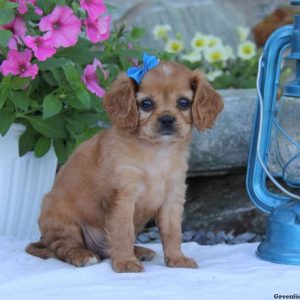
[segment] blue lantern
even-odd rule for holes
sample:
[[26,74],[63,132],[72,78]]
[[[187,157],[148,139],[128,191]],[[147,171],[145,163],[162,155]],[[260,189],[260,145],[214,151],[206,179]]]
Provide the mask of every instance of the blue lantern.
[[[257,81],[258,97],[248,165],[247,180],[247,187],[249,195],[255,205],[261,210],[269,214],[267,226],[266,238],[258,247],[257,254],[260,258],[277,263],[294,264],[300,264],[300,197],[297,192],[297,188],[300,188],[300,15],[294,15],[294,24],[282,27],[273,33],[266,43],[263,54],[260,60]],[[287,59],[294,64],[295,74],[295,79],[288,83],[283,89],[283,96],[278,99],[278,91],[281,67],[283,58],[289,49]],[[267,184],[268,177],[280,191],[271,190]],[[300,1],[291,1],[291,5],[300,5]],[[296,192],[292,192],[286,186],[294,187]],[[285,183],[286,187],[279,183],[277,179]]]

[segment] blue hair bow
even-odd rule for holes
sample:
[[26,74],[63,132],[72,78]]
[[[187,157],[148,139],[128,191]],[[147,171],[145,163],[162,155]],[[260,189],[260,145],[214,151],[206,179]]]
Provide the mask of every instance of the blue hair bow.
[[141,82],[141,81],[146,73],[147,72],[158,65],[159,63],[159,59],[154,56],[144,53],[143,58],[143,66],[136,67],[132,67],[128,68],[127,73],[128,77],[129,77],[133,78],[139,85]]

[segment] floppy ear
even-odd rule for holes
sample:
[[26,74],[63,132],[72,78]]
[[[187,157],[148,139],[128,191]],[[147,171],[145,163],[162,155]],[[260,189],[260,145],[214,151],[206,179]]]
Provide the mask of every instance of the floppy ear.
[[103,105],[109,116],[112,122],[112,124],[121,129],[129,132],[133,132],[137,128],[138,124],[138,112],[135,94],[135,84],[132,79],[128,77],[125,73],[121,73],[118,77],[113,83],[109,91],[105,94],[104,98]]
[[192,88],[194,92],[194,95],[192,107],[192,116],[194,124],[198,130],[203,131],[208,128],[212,127],[217,116],[221,112],[223,108],[223,101],[221,97],[212,87],[204,77],[199,71],[195,71],[192,76],[191,83]]

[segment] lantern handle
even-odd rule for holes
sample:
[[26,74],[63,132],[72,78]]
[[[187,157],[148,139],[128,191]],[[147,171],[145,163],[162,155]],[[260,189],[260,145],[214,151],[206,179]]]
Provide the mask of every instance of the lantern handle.
[[261,156],[260,152],[260,148],[262,131],[263,111],[264,108],[263,103],[263,99],[260,86],[261,80],[261,73],[262,73],[261,69],[263,56],[260,56],[258,66],[258,72],[256,84],[257,89],[258,93],[259,107],[260,105],[259,113],[260,111],[259,118],[258,134],[257,143],[257,157],[263,169],[268,177],[273,183],[276,187],[286,195],[294,199],[300,200],[300,196],[293,193],[292,193],[282,186],[273,176],[269,171],[264,162]]

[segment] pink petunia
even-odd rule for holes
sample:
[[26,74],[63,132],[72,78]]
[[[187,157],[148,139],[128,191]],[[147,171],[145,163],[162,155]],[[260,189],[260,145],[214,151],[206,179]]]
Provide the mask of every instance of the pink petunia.
[[88,18],[84,21],[86,27],[87,35],[91,42],[96,43],[108,39],[110,35],[110,25],[111,17],[112,16],[108,15],[106,16],[102,16],[95,20]]
[[4,29],[9,30],[11,31],[13,35],[9,41],[8,43],[8,47],[11,49],[17,49],[17,43],[22,43],[22,41],[25,36],[27,29],[25,23],[22,18],[23,17],[17,16],[11,21],[11,22],[2,26],[0,26],[0,29]]
[[43,10],[38,7],[36,7],[34,11],[35,11],[36,14],[40,16],[43,15]]
[[11,2],[15,2],[18,3],[19,7],[18,5],[18,12],[21,14],[25,14],[28,10],[27,5],[30,4],[34,6],[36,1],[34,0],[11,0]]
[[86,10],[90,19],[95,20],[102,14],[106,12],[106,7],[103,0],[80,0],[80,4],[83,9]]
[[39,25],[40,30],[47,33],[43,37],[51,42],[52,46],[57,48],[60,47],[69,47],[76,44],[81,28],[81,24],[80,20],[74,15],[72,10],[68,7],[57,6],[50,14],[42,18],[41,19]]
[[17,75],[21,77],[30,77],[34,79],[38,72],[38,67],[35,63],[33,66],[30,62],[30,61],[32,57],[32,52],[28,49],[27,49],[23,52],[19,52],[16,50],[10,50],[8,53],[7,59],[3,61],[0,67],[0,70],[5,77],[9,74]]
[[86,86],[89,91],[95,94],[99,97],[103,97],[105,95],[105,91],[99,84],[96,70],[98,66],[101,70],[105,78],[109,77],[108,76],[108,72],[104,70],[102,65],[100,61],[98,59],[94,59],[93,64],[87,65],[84,70],[84,73],[82,77],[82,81],[84,82]]
[[52,42],[44,38],[39,36],[37,37],[26,36],[24,39],[24,44],[25,42],[26,46],[33,50],[34,54],[37,59],[41,61],[45,61],[47,58],[51,57],[56,53],[56,49],[52,46]]

